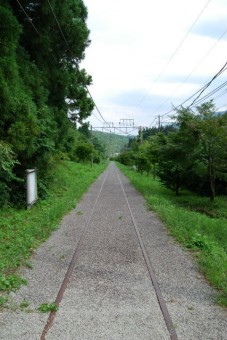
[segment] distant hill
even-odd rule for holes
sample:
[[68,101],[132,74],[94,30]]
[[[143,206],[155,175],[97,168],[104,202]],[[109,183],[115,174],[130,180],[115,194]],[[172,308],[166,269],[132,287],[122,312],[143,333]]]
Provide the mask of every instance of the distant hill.
[[215,116],[225,115],[223,114],[227,113],[227,110],[222,110],[224,111],[217,111],[215,114]]
[[92,131],[92,133],[101,143],[105,145],[106,153],[108,157],[114,156],[115,154],[119,153],[127,146],[129,139],[129,137],[112,133],[96,131]]

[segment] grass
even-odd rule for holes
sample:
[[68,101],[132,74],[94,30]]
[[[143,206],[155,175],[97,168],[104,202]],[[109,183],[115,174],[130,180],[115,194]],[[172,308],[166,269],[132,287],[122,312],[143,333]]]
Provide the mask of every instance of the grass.
[[18,289],[21,284],[26,284],[26,280],[15,274],[18,267],[24,265],[30,268],[32,267],[29,258],[35,249],[45,240],[49,237],[52,231],[58,228],[61,218],[68,212],[74,208],[84,192],[86,192],[90,185],[105,168],[107,164],[95,164],[91,169],[91,165],[79,164],[68,161],[63,161],[57,165],[53,172],[53,181],[50,186],[48,198],[39,202],[30,210],[18,210],[11,208],[0,210],[0,291],[8,291],[14,289]]
[[57,307],[56,303],[52,302],[53,303],[44,303],[39,306],[38,309],[41,313],[56,312],[58,309],[58,305]]
[[8,277],[7,277],[3,274],[1,274],[0,277],[0,291],[10,291],[14,290],[14,291],[18,289],[22,284],[25,285],[27,284],[27,281],[23,278],[17,275],[13,274],[8,275]]
[[227,197],[217,197],[213,203],[209,202],[209,198],[198,196],[186,191],[182,192],[180,196],[176,197],[172,191],[167,189],[161,184],[159,180],[154,180],[150,177],[142,176],[138,173],[122,165],[118,165],[123,172],[130,180],[137,190],[141,192],[147,201],[150,208],[157,213],[158,217],[163,221],[175,238],[187,248],[193,251],[198,261],[201,270],[212,286],[216,288],[219,292],[218,302],[223,306],[227,306]]
[[30,303],[28,303],[30,302],[24,299],[20,304],[20,307],[22,310],[28,307]]

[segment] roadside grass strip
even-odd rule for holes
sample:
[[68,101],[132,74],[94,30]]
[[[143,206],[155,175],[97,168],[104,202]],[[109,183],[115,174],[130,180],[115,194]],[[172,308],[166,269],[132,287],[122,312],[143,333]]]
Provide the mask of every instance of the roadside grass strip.
[[[23,265],[32,268],[29,258],[35,249],[45,240],[49,237],[52,231],[58,228],[62,217],[68,212],[73,209],[89,187],[106,168],[107,163],[98,164],[94,164],[92,168],[89,164],[80,164],[68,161],[62,161],[57,165],[52,174],[53,179],[48,190],[48,195],[47,199],[40,201],[29,210],[17,210],[12,208],[8,208],[0,210],[0,292],[14,290],[18,289],[21,284],[26,284],[25,280],[16,274],[16,269]],[[2,296],[1,303],[5,300]]]
[[149,206],[165,224],[175,238],[194,254],[199,264],[201,270],[212,286],[219,291],[218,303],[227,307],[227,197],[216,197],[212,204],[207,197],[200,197],[186,191],[182,191],[181,195],[177,197],[171,190],[165,188],[158,179],[154,180],[151,176],[141,175],[125,166],[118,164],[119,167],[128,178],[137,190],[142,193]]

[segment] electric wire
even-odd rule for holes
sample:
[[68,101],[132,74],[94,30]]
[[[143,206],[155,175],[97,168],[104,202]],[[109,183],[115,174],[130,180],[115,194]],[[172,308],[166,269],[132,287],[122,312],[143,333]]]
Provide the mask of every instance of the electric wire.
[[196,98],[195,98],[190,106],[191,107],[201,95],[210,85],[217,77],[227,69],[227,61],[217,74],[215,74],[215,75],[204,87]]
[[[189,106],[192,107],[196,107],[200,104],[202,103],[210,97],[217,92],[219,92],[223,87],[227,86],[227,81],[224,82],[224,83],[219,86],[215,89],[210,92],[206,95],[195,102],[193,106]],[[227,94],[227,90],[226,88],[223,92],[215,97],[212,98],[213,100]],[[174,111],[181,106],[183,105],[181,103],[180,105],[176,107],[170,111],[168,112],[170,113]],[[173,123],[171,121],[167,123]],[[161,130],[162,131],[164,128]],[[163,122],[162,123],[163,125]]]
[[[203,97],[196,101],[195,101],[193,105],[188,106],[188,108],[195,107],[197,106],[206,100],[210,97],[217,92],[219,92],[223,87],[227,86],[227,81],[226,81],[220,85],[216,88]],[[173,112],[177,109],[181,107],[196,94],[200,91],[202,90],[200,88],[200,90],[195,93],[195,94],[191,96],[183,102],[172,109],[166,113],[160,116],[160,117],[164,117],[164,116]],[[222,94],[223,96],[226,92],[226,89]],[[204,88],[207,84],[203,87]],[[225,69],[227,69],[226,67]]]
[[[159,74],[155,79],[152,85],[152,87],[155,85],[163,74],[165,70],[166,70],[170,63],[174,58],[187,38],[189,34],[192,30],[198,21],[199,19],[202,15],[204,11],[205,11],[211,0],[208,0],[205,5],[200,12],[193,23],[190,28],[185,35],[175,50],[172,54],[163,68]],[[150,91],[142,97],[138,105],[136,106],[140,106],[142,102],[147,95]]]
[[[216,46],[221,40],[227,32],[227,28],[218,38],[215,42],[205,54],[202,58],[196,65],[192,70],[184,79],[175,89],[162,104],[161,104],[154,110],[156,114],[171,98],[182,86],[190,77],[194,72],[204,61],[209,56]],[[152,122],[149,126],[150,126],[154,123]],[[144,120],[140,122],[144,122],[146,120]]]
[[54,17],[58,27],[65,43],[68,48],[69,51],[72,56],[72,53],[67,40],[62,30],[58,20],[56,16],[52,6],[51,5],[49,0],[47,0],[49,6]]
[[216,46],[227,32],[227,28],[219,37],[208,51],[199,62],[193,69],[184,79],[181,84],[179,84],[176,88],[169,96],[164,102],[155,109],[155,110],[156,115],[158,110],[159,111],[171,98],[182,86],[190,77],[194,72],[210,54],[214,49]]
[[[47,0],[53,16],[57,24],[59,30],[71,56],[73,57],[73,54],[70,48],[66,38],[61,28],[60,24],[50,3],[49,0]],[[16,0],[21,9],[27,18],[29,22],[32,26],[38,35],[41,36],[41,34],[33,23],[31,19],[28,15],[26,11],[24,9],[19,0]],[[96,109],[104,122],[106,122],[100,111],[95,102],[87,86],[85,84],[85,87]],[[79,71],[79,68],[74,58],[72,58],[78,71]],[[95,117],[95,118],[101,122],[103,122],[93,113],[92,113]]]
[[[52,6],[51,5],[49,0],[47,0],[49,6],[56,22],[60,32],[71,55],[72,59],[74,59],[73,54],[71,50],[67,40],[63,32],[60,24]],[[97,111],[104,122],[106,122],[106,121],[100,111],[90,91],[87,86],[86,84],[85,87]],[[77,63],[75,63],[75,65],[78,71],[79,71],[79,68]]]
[[227,94],[227,89],[225,89],[225,90],[213,98],[214,100],[218,98],[222,97],[222,96]]
[[220,85],[215,89],[210,92],[206,95],[201,98],[194,103],[195,104],[190,107],[194,107],[201,103],[205,100],[207,99],[217,92],[219,92],[223,87],[227,86],[227,81],[226,81]]
[[[52,6],[51,5],[49,0],[47,0],[49,6],[56,22],[59,30],[65,43],[72,58],[78,71],[79,71],[79,67],[78,66],[76,62],[75,64],[75,59],[73,58],[73,54],[71,50],[67,40],[64,34],[59,22],[55,13]],[[26,11],[24,9],[19,0],[16,0],[18,4],[30,23],[31,24],[38,35],[41,36],[40,32],[38,31],[36,27],[33,23],[31,19],[28,15]],[[106,122],[100,111],[95,102],[86,84],[85,87],[96,109],[104,122]],[[98,119],[97,116],[96,118]]]
[[[186,103],[186,102],[194,97],[198,93],[200,94],[194,99],[192,103],[189,107],[193,106],[197,101],[201,95],[206,89],[220,74],[226,70],[227,62],[220,71],[203,87],[183,102],[175,107],[171,110],[167,112],[160,116],[161,117],[167,115]],[[156,83],[163,73],[164,71],[175,56],[180,48],[195,25],[207,7],[211,0],[208,0],[203,8],[182,40],[173,54],[172,54],[164,68],[156,79],[153,85]],[[74,56],[71,50],[67,40],[62,30],[61,26],[55,13],[51,5],[49,0],[47,0],[53,16],[57,24],[58,28],[67,47],[72,57]],[[38,35],[41,36],[41,35],[24,9],[19,0],[16,0],[18,4],[28,19],[28,20]],[[86,84],[85,87],[97,111],[104,122],[107,123],[96,104]],[[213,50],[216,45],[226,33],[227,31],[226,29],[208,52],[208,54]],[[218,91],[213,90],[212,93],[205,96],[201,98],[201,100],[210,96]],[[190,76],[198,66],[198,64],[194,70],[187,76],[183,82],[184,83]],[[94,117],[101,122],[97,116],[93,112]],[[200,62],[199,64],[208,56],[206,55]],[[77,69],[79,71],[77,63],[75,63]],[[156,119],[156,117],[150,125],[151,126]],[[161,105],[162,107],[169,98]],[[134,128],[130,133],[135,130]],[[76,60],[73,58],[74,62]]]
[[94,112],[92,112],[91,115],[92,115],[101,123],[103,123],[103,121],[99,118],[96,116]]
[[[195,95],[199,94],[196,99],[197,100],[200,96],[211,84],[218,76],[220,76],[227,68],[226,66],[227,64],[226,62],[225,65],[214,75],[210,81],[197,91],[196,92],[181,103],[169,111],[161,115],[160,117],[163,117],[169,114],[174,111],[178,108],[182,106],[187,102],[192,99]],[[195,100],[193,100],[192,104],[188,106],[189,108],[193,105]]]
[[155,121],[156,121],[157,117],[155,117],[152,122],[149,126],[150,128],[152,126]]
[[38,35],[41,36],[41,35],[33,23],[31,18],[29,17],[27,13],[24,9],[19,0],[16,0],[21,9],[27,18],[29,22],[32,26]]
[[[99,129],[92,126],[92,130],[99,131],[100,133],[100,130],[97,130]],[[102,129],[107,131],[110,132],[111,132],[108,128],[102,127]]]

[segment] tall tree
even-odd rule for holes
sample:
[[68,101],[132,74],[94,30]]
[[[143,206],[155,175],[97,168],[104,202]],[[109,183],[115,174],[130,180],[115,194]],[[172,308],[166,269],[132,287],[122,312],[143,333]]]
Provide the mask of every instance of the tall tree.
[[[71,119],[73,115],[74,123],[81,122],[90,115],[94,104],[87,92],[87,87],[92,80],[85,70],[80,70],[79,65],[84,56],[84,52],[89,43],[89,31],[86,24],[87,12],[82,0],[62,0],[37,1],[22,0],[18,2],[14,0],[2,0],[0,6],[0,112],[1,116],[0,127],[0,139],[12,149],[20,163],[14,170],[17,176],[24,176],[24,168],[38,166],[40,176],[48,165],[54,154],[58,152],[67,152],[71,154],[75,147],[75,139],[78,135],[72,138],[73,131]],[[72,143],[72,150],[70,150],[70,139]]]
[[215,113],[215,107],[212,101],[211,101],[201,105],[201,106],[197,108],[198,112],[197,121],[197,128],[199,132],[199,137],[200,145],[199,143],[201,161],[207,169],[207,173],[209,180],[210,194],[210,198],[212,202],[215,197],[215,193],[216,181],[217,175],[227,180],[227,121],[226,116],[217,116]]
[[[227,137],[226,130],[227,126],[226,115],[222,116],[217,116],[215,112],[215,107],[212,100],[197,107],[195,113],[187,108],[180,108],[177,112],[176,118],[178,125],[178,129],[176,133],[169,134],[166,140],[166,145],[162,150],[162,157],[159,163],[159,168],[163,170],[159,175],[166,177],[168,172],[166,168],[166,164],[171,165],[168,168],[173,179],[176,178],[172,172],[174,169],[174,174],[181,174],[181,181],[183,186],[195,190],[200,188],[200,192],[204,193],[209,192],[211,202],[215,197],[215,189],[217,176],[227,181]],[[204,190],[207,182],[209,186],[209,190]],[[171,178],[169,178],[167,183],[171,183]]]

